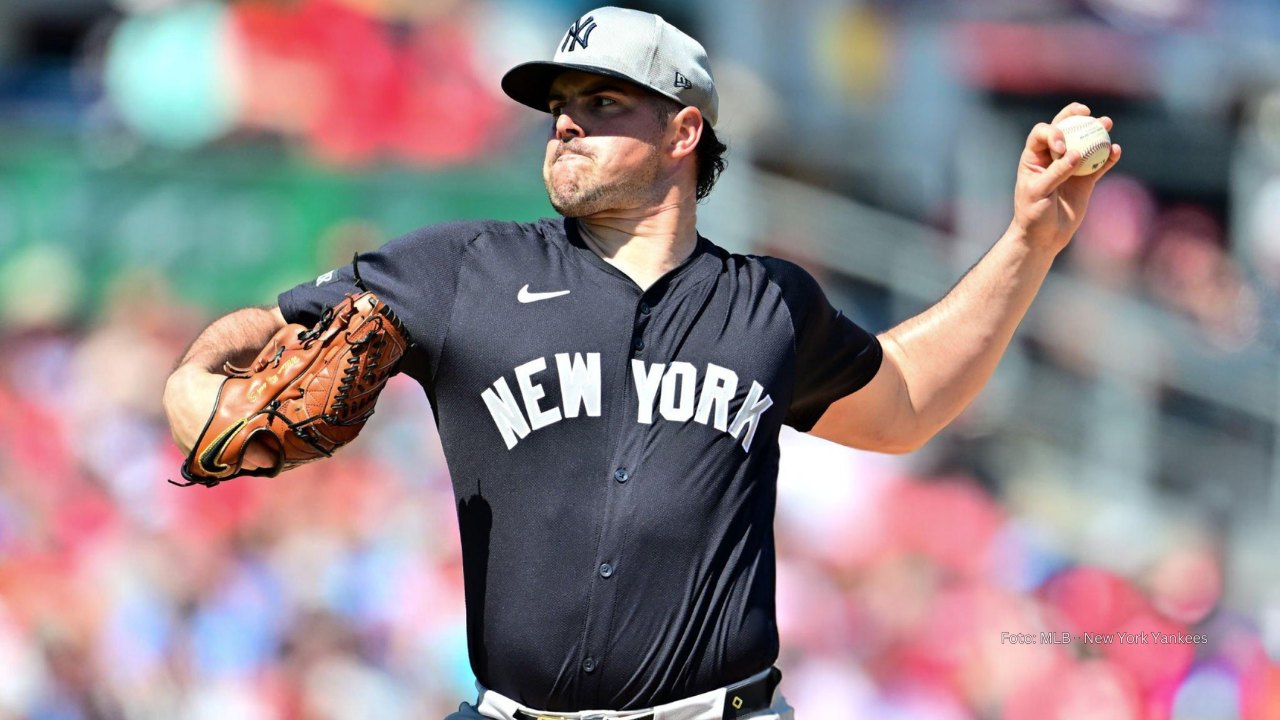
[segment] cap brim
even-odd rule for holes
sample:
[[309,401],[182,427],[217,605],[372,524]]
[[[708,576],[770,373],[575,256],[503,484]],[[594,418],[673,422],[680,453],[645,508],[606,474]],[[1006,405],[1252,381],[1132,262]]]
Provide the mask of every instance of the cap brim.
[[552,83],[563,72],[573,70],[620,79],[647,90],[653,90],[645,84],[623,73],[610,69],[596,66],[544,61],[534,61],[521,64],[508,71],[503,77],[501,83],[502,88],[509,97],[520,103],[543,112],[549,112],[548,97]]

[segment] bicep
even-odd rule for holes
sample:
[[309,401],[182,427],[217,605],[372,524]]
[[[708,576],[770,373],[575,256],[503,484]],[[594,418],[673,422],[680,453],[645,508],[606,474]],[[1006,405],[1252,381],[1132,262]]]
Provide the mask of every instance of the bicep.
[[895,344],[884,335],[879,338],[883,347],[883,358],[875,375],[865,386],[831,403],[810,430],[810,434],[853,448],[888,453],[903,453],[916,449],[917,445],[910,439],[915,436],[911,429],[913,414],[910,397]]

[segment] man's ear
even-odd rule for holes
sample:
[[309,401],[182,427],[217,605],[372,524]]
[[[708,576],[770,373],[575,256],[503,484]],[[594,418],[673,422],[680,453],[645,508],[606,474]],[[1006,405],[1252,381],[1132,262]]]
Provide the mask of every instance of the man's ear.
[[686,107],[675,113],[668,126],[670,142],[668,150],[674,159],[679,159],[693,154],[700,139],[705,122],[699,110],[694,107]]

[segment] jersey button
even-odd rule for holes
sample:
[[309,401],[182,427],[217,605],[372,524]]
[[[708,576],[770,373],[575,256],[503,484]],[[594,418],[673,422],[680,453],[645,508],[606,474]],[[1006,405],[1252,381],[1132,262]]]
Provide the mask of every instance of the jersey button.
[[607,579],[611,577],[614,573],[614,569],[612,565],[608,563],[603,563],[599,568],[599,573],[601,577]]
[[629,479],[629,474],[626,468],[617,468],[614,473],[613,476],[616,481],[620,483],[626,483]]
[[645,346],[644,340],[640,337],[636,337],[633,342],[633,346],[634,350],[638,352],[643,350]]
[[651,308],[648,303],[642,301],[639,307],[639,311],[641,315],[649,315],[651,311]]
[[582,667],[584,671],[588,673],[592,673],[596,669],[597,665],[596,660],[592,657],[586,657],[582,662]]

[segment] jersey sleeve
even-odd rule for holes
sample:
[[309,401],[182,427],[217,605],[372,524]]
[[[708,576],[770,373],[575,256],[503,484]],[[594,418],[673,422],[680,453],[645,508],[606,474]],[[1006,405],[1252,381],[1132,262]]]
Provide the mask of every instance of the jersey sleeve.
[[804,269],[793,263],[773,258],[764,258],[764,262],[772,278],[778,285],[792,318],[796,361],[796,375],[792,398],[784,422],[800,431],[809,431],[831,404],[865,386],[879,370],[883,357],[881,345],[876,337],[858,325],[832,305],[815,279]]
[[278,297],[279,308],[286,321],[312,326],[325,310],[339,302],[346,294],[359,291],[356,281],[357,272],[363,286],[380,297],[402,320],[415,346],[402,365],[403,371],[424,381],[431,377],[447,332],[457,288],[458,272],[469,244],[480,234],[480,228],[469,222],[427,227],[390,241],[375,251],[359,254],[354,261],[281,293]]

